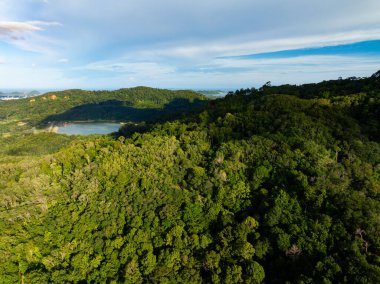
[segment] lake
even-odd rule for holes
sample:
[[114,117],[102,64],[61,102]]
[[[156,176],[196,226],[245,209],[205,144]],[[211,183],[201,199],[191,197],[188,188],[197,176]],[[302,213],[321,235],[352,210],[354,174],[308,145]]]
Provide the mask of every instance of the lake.
[[81,135],[102,134],[107,134],[118,131],[121,125],[120,123],[97,122],[90,122],[86,123],[80,122],[82,123],[69,123],[62,126],[58,126],[58,128],[57,133],[61,134],[72,135]]

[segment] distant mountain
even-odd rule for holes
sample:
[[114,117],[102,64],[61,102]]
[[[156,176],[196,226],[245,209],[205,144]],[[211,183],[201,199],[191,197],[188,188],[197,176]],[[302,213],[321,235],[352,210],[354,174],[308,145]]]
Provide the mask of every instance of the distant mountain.
[[27,94],[30,96],[35,96],[41,94],[39,91],[35,90],[31,91]]
[[36,90],[28,91],[9,91],[5,90],[7,91],[0,91],[0,94],[3,95],[20,96],[33,96],[41,94],[42,93]]
[[34,90],[32,91],[28,91],[20,92],[22,91],[4,92],[0,92],[0,100],[15,100],[23,98],[37,96],[41,94],[39,91]]

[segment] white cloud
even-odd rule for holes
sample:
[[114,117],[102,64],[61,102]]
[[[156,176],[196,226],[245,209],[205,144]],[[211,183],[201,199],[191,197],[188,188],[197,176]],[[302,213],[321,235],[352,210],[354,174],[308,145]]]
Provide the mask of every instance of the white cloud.
[[42,30],[40,29],[42,28],[35,24],[26,22],[0,22],[0,36],[7,38],[9,38],[14,40],[21,39],[19,38],[25,34],[25,33],[29,33],[35,31]]
[[[42,76],[49,70],[57,76],[48,76],[36,82],[51,80],[57,84],[75,82],[84,86],[120,86],[124,84],[159,85],[167,87],[206,85],[239,85],[277,78],[290,78],[290,74],[300,80],[309,80],[308,74],[314,73],[316,80],[323,77],[322,70],[331,78],[337,73],[352,72],[373,72],[374,64],[351,58],[308,58],[289,60],[241,61],[221,57],[350,43],[368,40],[380,39],[380,2],[376,0],[349,0],[343,1],[319,0],[265,1],[243,0],[230,1],[224,0],[164,0],[160,1],[146,0],[135,1],[129,0],[53,0],[0,0],[0,40],[5,41],[22,50],[14,51],[13,55],[28,64],[36,63],[45,72],[36,72]],[[63,78],[74,78],[78,72],[82,76],[80,80]],[[21,65],[17,65],[21,69],[20,74],[27,74]],[[35,53],[26,55],[25,50]],[[20,77],[13,81],[20,83]],[[337,65],[329,64],[330,59]],[[4,53],[9,61],[8,54]]]
[[[227,86],[246,87],[253,86],[258,87],[270,80],[274,84],[298,84],[321,81],[322,80],[336,79],[340,76],[344,77],[357,76],[369,76],[379,68],[380,64],[380,58],[376,59],[357,56],[299,56],[301,57],[272,59],[257,59],[253,60],[243,59],[216,59],[209,65],[204,65],[198,66],[204,73],[203,77],[210,78],[214,77],[225,78],[222,85]],[[229,85],[223,83],[231,83]]]
[[300,72],[309,70],[315,72],[335,72],[353,70],[371,70],[380,64],[380,57],[376,61],[372,58],[368,58],[357,56],[340,56],[336,55],[332,56],[328,55],[314,55],[312,56],[303,56],[288,58],[278,58],[256,59],[252,60],[248,59],[215,59],[212,65],[203,67],[206,70],[235,69],[258,70],[262,71],[279,70],[285,71],[290,69],[294,71],[296,70]]
[[116,88],[140,85],[169,88],[223,88],[258,87],[270,80],[275,84],[282,84],[286,83],[297,84],[337,78],[341,76],[345,77],[354,76],[370,76],[380,64],[380,58],[376,60],[361,57],[339,56],[302,56],[293,58],[267,59],[257,59],[253,60],[228,58],[211,60],[204,64],[196,64],[188,66],[188,70],[181,71],[177,70],[175,65],[144,63],[122,63],[115,61],[108,61],[92,63],[84,67],[85,70],[114,73],[114,77],[104,74],[92,82],[89,77],[87,82],[94,88],[102,88],[106,86]]
[[[263,1],[241,0],[232,1],[220,0],[184,0],[179,2],[175,0],[156,1],[150,0],[130,1],[110,0],[105,2],[101,0],[57,0],[47,5],[40,6],[36,12],[37,16],[46,17],[61,22],[66,26],[59,33],[49,35],[63,41],[60,47],[80,56],[81,52],[88,54],[98,49],[106,49],[112,56],[124,54],[143,49],[149,51],[149,46],[161,47],[170,51],[161,50],[155,54],[165,56],[166,54],[186,57],[195,57],[206,52],[220,54],[225,51],[229,55],[267,51],[267,48],[279,50],[283,48],[311,46],[321,38],[325,44],[337,42],[358,41],[364,38],[379,38],[380,20],[380,2],[376,0],[346,0],[343,6],[340,1],[322,0],[305,1],[301,0],[283,1],[273,0]],[[12,4],[17,13],[25,15],[29,5],[29,18],[35,17],[27,0],[21,0],[23,5]],[[356,38],[350,33],[355,30]],[[304,42],[296,42],[302,38]]]
[[43,27],[55,25],[59,25],[59,23],[55,22],[32,21],[26,22],[25,22],[0,21],[0,36],[8,37],[12,39],[17,39],[24,34],[33,32],[43,30]]
[[[374,60],[369,58],[344,56],[304,56],[294,58],[245,60],[228,58],[211,60],[204,64],[193,64],[188,70],[180,71],[176,69],[176,65],[154,63],[150,62],[133,62],[112,60],[95,62],[71,71],[55,68],[49,68],[37,65],[26,66],[21,62],[6,68],[0,68],[0,76],[3,82],[9,84],[0,86],[9,88],[21,86],[27,86],[31,88],[87,88],[96,89],[130,87],[140,85],[167,88],[224,88],[259,87],[269,80],[274,84],[281,84],[286,83],[297,84],[337,78],[341,76],[345,77],[354,76],[369,76],[380,67],[380,59]],[[72,71],[76,72],[74,77]]]
[[116,60],[111,60],[95,62],[86,65],[82,67],[78,67],[77,69],[80,70],[99,71],[103,72],[124,73],[136,75],[147,78],[149,77],[152,78],[152,77],[175,73],[175,68],[168,65],[159,64],[155,62],[137,62],[129,61],[126,59],[120,59]]
[[324,34],[305,36],[281,38],[264,40],[251,40],[248,38],[232,38],[216,41],[200,42],[193,44],[178,46],[155,46],[133,52],[129,56],[136,56],[146,58],[158,58],[162,57],[185,58],[195,59],[199,58],[203,60],[206,57],[210,58],[214,57],[235,56],[277,51],[297,49],[321,47],[339,45],[371,40],[380,40],[380,29],[371,29],[369,30],[355,30],[348,32]]
[[61,24],[56,22],[32,21],[23,22],[5,21],[0,21],[0,39],[13,45],[21,49],[40,53],[44,53],[49,54],[53,53],[53,48],[56,44],[56,40],[45,36],[37,34],[43,31],[48,27],[57,26],[61,26]]

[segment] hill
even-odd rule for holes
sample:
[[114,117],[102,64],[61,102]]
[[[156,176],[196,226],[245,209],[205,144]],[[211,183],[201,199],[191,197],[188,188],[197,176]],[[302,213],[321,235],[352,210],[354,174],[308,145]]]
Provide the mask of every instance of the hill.
[[136,123],[144,123],[163,121],[182,117],[195,111],[206,102],[206,96],[190,91],[176,91],[155,89],[144,87],[129,88],[112,91],[95,91],[69,90],[58,92],[52,92],[37,96],[18,100],[0,101],[0,153],[9,154],[30,154],[34,155],[51,153],[66,145],[77,138],[45,133],[50,125],[73,121],[112,121],[131,122],[124,127],[127,132],[127,126],[134,127]]
[[[183,106],[187,103],[188,108],[192,103],[205,100],[205,96],[199,94],[191,91],[176,91],[155,89],[144,87],[135,87],[137,88],[123,89],[112,91],[97,91],[69,90],[58,92],[52,92],[30,98],[10,101],[0,103],[0,119],[11,122],[20,121],[26,122],[31,126],[44,126],[49,120],[58,121],[61,119],[68,121],[88,119],[111,120],[129,120],[130,116],[129,111],[133,109],[161,109],[170,104],[175,104],[176,100],[181,101]],[[99,119],[96,115],[100,111],[104,113]],[[109,107],[113,107],[113,111],[109,112]],[[107,111],[111,117],[107,117]],[[75,112],[75,108],[80,109]],[[119,113],[115,116],[115,111]],[[132,115],[131,120],[134,120]],[[150,120],[150,117],[145,118]],[[159,117],[154,117],[155,120]]]
[[[157,123],[137,132],[115,138],[107,136],[78,141],[52,155],[24,159],[20,157],[4,158],[0,164],[1,181],[0,186],[1,213],[0,232],[0,278],[6,283],[88,283],[287,283],[380,283],[380,277],[380,152],[378,118],[380,99],[377,76],[355,80],[361,87],[347,93],[334,85],[337,81],[321,82],[331,94],[326,98],[321,84],[314,88],[322,93],[304,97],[301,91],[305,86],[294,87],[298,93],[288,95],[272,93],[274,87],[267,85],[260,89],[240,90],[221,99],[210,101],[198,112],[189,117]],[[344,83],[350,84],[352,80],[347,78]]]

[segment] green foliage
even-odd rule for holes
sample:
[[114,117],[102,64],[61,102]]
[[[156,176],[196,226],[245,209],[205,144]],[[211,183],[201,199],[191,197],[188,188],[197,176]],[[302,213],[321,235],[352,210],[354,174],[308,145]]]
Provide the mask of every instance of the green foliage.
[[[197,115],[184,119],[155,124],[135,124],[127,126],[126,137],[91,137],[80,140],[74,139],[68,147],[62,142],[62,149],[51,155],[42,155],[38,157],[2,156],[0,160],[0,279],[5,283],[176,283],[380,283],[379,253],[380,209],[380,154],[378,116],[379,90],[374,79],[349,80],[367,88],[366,92],[360,87],[358,93],[345,95],[346,89],[322,83],[321,94],[310,99],[269,93],[272,87],[268,83],[260,90],[241,90],[222,99],[211,101]],[[300,95],[307,86],[289,88]],[[25,143],[6,150],[28,148]],[[136,101],[139,106],[147,105]]]
[[16,133],[8,137],[1,139],[0,137],[0,153],[5,155],[18,156],[23,156],[31,155],[38,156],[56,152],[62,148],[69,145],[71,141],[79,138],[77,137],[60,135],[53,133],[49,133],[44,132],[40,133],[33,134],[23,133]]
[[11,101],[0,101],[0,153],[8,155],[41,155],[55,152],[67,145],[72,141],[82,139],[78,137],[67,137],[48,132],[54,131],[54,126],[70,121],[121,121],[125,123],[119,131],[118,135],[130,136],[137,132],[145,132],[150,129],[152,122],[165,121],[189,115],[206,103],[206,97],[191,91],[176,91],[155,89],[142,87],[127,89],[122,89],[114,91],[94,91],[68,90],[60,92],[53,92],[30,98]]
[[39,126],[50,121],[101,120],[118,120],[125,121],[129,120],[136,121],[140,119],[143,115],[146,120],[152,119],[148,115],[154,115],[153,119],[157,120],[159,115],[167,114],[158,111],[166,107],[169,111],[174,112],[179,109],[181,111],[189,109],[189,105],[198,103],[199,107],[199,100],[205,100],[205,96],[196,93],[191,91],[175,91],[155,89],[143,87],[135,87],[137,88],[123,89],[112,91],[95,91],[69,90],[58,92],[52,92],[30,98],[11,101],[2,101],[0,104],[0,119],[4,121],[2,124],[10,124],[17,121],[30,126]]

